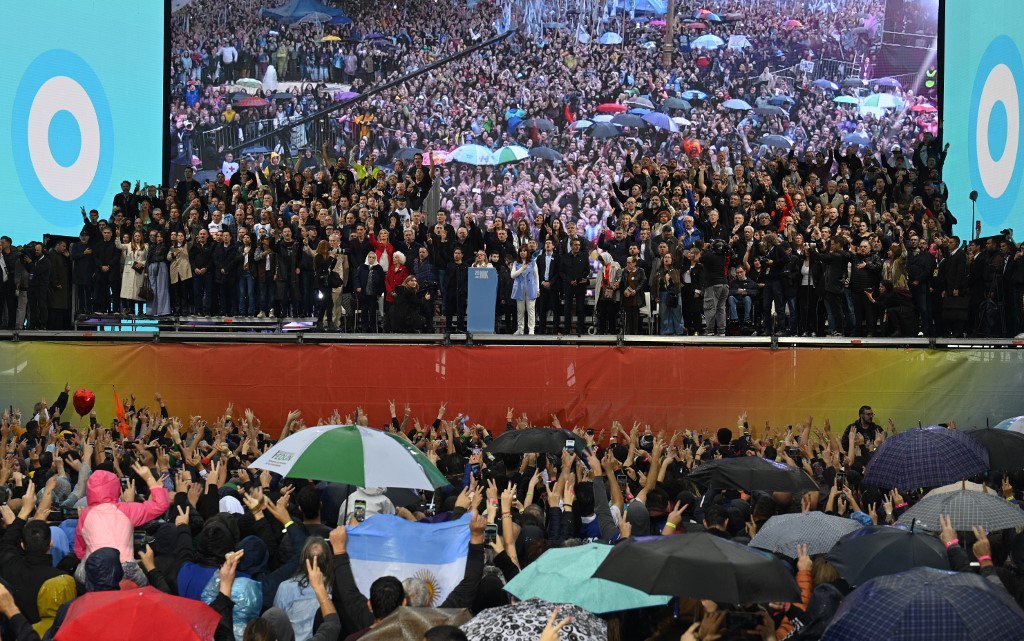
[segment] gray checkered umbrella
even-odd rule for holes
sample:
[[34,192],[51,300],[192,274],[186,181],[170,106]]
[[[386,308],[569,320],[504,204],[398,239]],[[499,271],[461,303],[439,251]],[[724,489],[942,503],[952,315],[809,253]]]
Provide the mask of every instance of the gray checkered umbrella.
[[933,531],[941,530],[939,518],[942,514],[951,516],[954,528],[959,531],[969,531],[974,526],[979,526],[988,531],[996,531],[1024,526],[1024,510],[994,494],[978,492],[965,489],[926,497],[908,510],[898,520],[899,524],[909,526],[916,520],[917,524]]
[[827,553],[845,535],[862,527],[858,521],[815,511],[806,513],[776,515],[769,519],[750,542],[750,546],[782,554],[791,558],[797,558],[797,545],[806,544],[810,555]]
[[846,597],[821,639],[825,641],[873,641],[881,639],[898,639],[902,641],[962,640],[967,641],[1017,641],[1024,638],[1024,613],[1005,589],[976,574],[951,572],[927,568],[916,568],[899,574],[879,577],[867,582]]
[[907,490],[935,487],[966,479],[985,472],[989,467],[988,453],[983,445],[975,439],[960,431],[934,426],[911,429],[885,440],[870,460],[863,481],[864,485]]

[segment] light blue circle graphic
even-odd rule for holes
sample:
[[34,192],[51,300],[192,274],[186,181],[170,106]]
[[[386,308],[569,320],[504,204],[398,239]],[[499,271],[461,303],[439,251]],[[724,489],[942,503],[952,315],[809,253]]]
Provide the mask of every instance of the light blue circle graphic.
[[1024,66],[1019,49],[1010,37],[1002,35],[993,39],[979,60],[972,89],[968,122],[968,165],[972,189],[978,192],[977,209],[989,229],[999,229],[1013,212],[1019,198],[1021,182],[1024,177],[1024,140],[1022,136],[1022,116],[1024,112]]
[[67,110],[60,110],[55,114],[50,122],[48,130],[48,143],[54,159],[61,167],[69,167],[73,165],[80,155],[82,139],[79,125],[73,114]]
[[1004,102],[999,101],[994,104],[992,109],[988,127],[988,136],[990,153],[993,160],[998,162],[1002,157],[1006,147],[1008,131],[1007,111]]
[[114,126],[106,91],[94,69],[77,54],[63,49],[52,49],[39,55],[26,68],[16,89],[11,117],[12,156],[18,179],[28,201],[45,220],[55,224],[66,224],[69,211],[77,213],[78,205],[97,206],[107,191],[114,161],[115,139]]

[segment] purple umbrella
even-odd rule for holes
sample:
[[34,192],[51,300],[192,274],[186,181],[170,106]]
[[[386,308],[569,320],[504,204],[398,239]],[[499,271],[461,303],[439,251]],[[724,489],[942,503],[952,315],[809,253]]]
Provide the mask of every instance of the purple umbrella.
[[885,440],[872,457],[863,480],[863,484],[902,490],[937,487],[966,479],[985,472],[989,469],[988,452],[980,442],[963,432],[936,426],[921,428],[914,428]]
[[902,87],[901,83],[896,79],[892,77],[882,77],[884,78],[875,79],[870,82],[881,87],[887,87],[901,89]]
[[358,92],[348,91],[340,92],[334,94],[334,99],[337,101],[342,101],[349,100],[356,97],[360,95]]

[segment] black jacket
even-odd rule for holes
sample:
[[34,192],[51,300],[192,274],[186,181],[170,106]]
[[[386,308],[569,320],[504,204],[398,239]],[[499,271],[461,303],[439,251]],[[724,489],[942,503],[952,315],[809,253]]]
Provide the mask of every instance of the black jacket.
[[[87,245],[80,242],[72,244],[70,250],[73,263],[72,278],[73,283],[77,285],[91,285],[97,268],[96,254],[93,245]],[[91,253],[84,253],[89,249]]]
[[907,273],[909,284],[913,287],[913,281],[918,281],[921,285],[925,285],[930,281],[935,265],[935,261],[931,254],[927,251],[922,250],[915,254],[911,254],[907,259]]
[[461,301],[466,301],[468,294],[468,263],[464,262],[460,263],[451,262],[445,272],[445,300],[447,304],[452,305],[456,304]]
[[412,333],[418,331],[423,325],[423,319],[419,312],[420,308],[419,298],[417,290],[402,286],[396,289],[395,301],[392,307],[391,326],[394,332],[405,333]]
[[27,522],[18,518],[6,530],[0,540],[0,572],[3,578],[11,587],[11,592],[18,607],[30,622],[38,622],[37,594],[45,581],[66,574],[53,566],[50,553],[31,553],[21,550],[22,532]]
[[224,245],[219,243],[215,248],[213,254],[214,278],[217,283],[230,282],[238,278],[238,270],[240,263],[240,258],[237,247],[233,243],[225,247]]
[[208,241],[205,245],[195,242],[189,249],[189,261],[194,275],[197,269],[205,269],[209,270],[213,265],[213,259],[214,247],[212,241]]
[[728,285],[727,275],[729,258],[726,253],[721,253],[709,250],[702,254],[700,260],[701,270],[700,287],[704,288],[717,285]]
[[822,287],[825,292],[835,294],[843,292],[844,286],[844,280],[847,276],[847,269],[853,255],[848,251],[842,250],[838,252],[820,253],[818,256],[824,266]]
[[[547,266],[547,259],[546,254],[541,254],[536,261],[540,283],[549,282],[553,288],[559,287],[561,280],[561,258],[556,250],[551,256],[550,267]],[[546,270],[548,278],[544,279]]]
[[562,256],[561,274],[564,284],[568,287],[574,286],[573,281],[585,281],[589,279],[590,267],[587,254],[582,250],[575,254],[570,252]]

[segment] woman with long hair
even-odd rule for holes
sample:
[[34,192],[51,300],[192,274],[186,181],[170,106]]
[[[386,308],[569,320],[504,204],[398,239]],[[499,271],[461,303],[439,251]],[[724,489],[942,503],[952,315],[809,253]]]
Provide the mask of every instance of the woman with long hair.
[[168,251],[171,303],[172,313],[180,316],[189,314],[191,309],[192,276],[191,265],[189,257],[189,245],[185,240],[185,232],[171,232],[171,245]]
[[131,241],[126,243],[115,239],[116,246],[122,253],[123,263],[120,296],[122,300],[122,309],[129,315],[134,315],[140,312],[142,300],[139,295],[140,290],[145,278],[145,274],[148,249],[141,231],[135,231],[131,237]]
[[[316,585],[319,581],[317,576],[322,574],[322,581],[329,595],[334,585],[334,570],[333,555],[330,547],[323,537],[309,536],[301,552],[296,573],[280,585],[275,596],[273,606],[284,611],[291,623],[296,639],[310,639],[313,635],[313,623],[320,605]],[[314,565],[319,571],[313,570]]]
[[325,313],[327,317],[327,327],[331,327],[333,323],[333,302],[330,281],[330,276],[337,262],[336,257],[330,253],[328,241],[322,240],[318,244],[313,261],[314,265],[314,277],[318,291],[317,312],[317,329],[323,331],[325,327],[323,321]]
[[527,244],[521,244],[518,250],[518,255],[511,272],[513,283],[512,299],[516,301],[518,322],[515,335],[523,335],[525,330],[530,335],[534,335],[535,325],[535,313],[536,301],[539,296],[539,275],[535,259]]
[[239,248],[240,259],[240,274],[238,283],[237,302],[239,316],[253,317],[256,313],[256,306],[255,287],[258,269],[255,257],[256,248],[253,244],[251,235],[244,232],[241,236],[241,244]]
[[170,314],[170,286],[168,264],[168,246],[166,240],[166,232],[158,229],[155,233],[156,240],[148,246],[146,262],[146,268],[151,290],[153,295],[146,305],[148,316],[165,316]]

